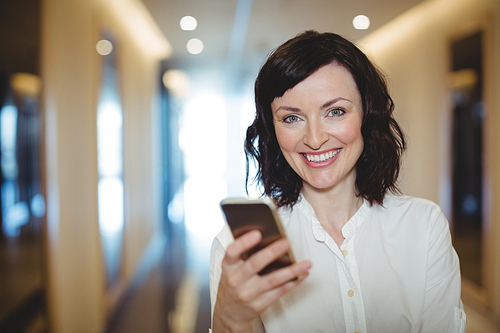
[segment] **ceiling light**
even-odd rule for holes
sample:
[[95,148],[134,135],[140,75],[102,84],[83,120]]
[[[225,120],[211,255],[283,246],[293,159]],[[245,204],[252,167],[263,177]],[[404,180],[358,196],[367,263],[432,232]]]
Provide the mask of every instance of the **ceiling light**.
[[196,29],[197,25],[197,21],[194,17],[190,16],[185,16],[181,18],[180,22],[180,26],[182,30],[187,31],[191,31]]
[[99,54],[103,56],[109,55],[112,51],[113,50],[113,46],[111,42],[107,40],[103,39],[103,40],[98,41],[96,45],[96,49]]
[[202,52],[204,47],[203,42],[200,40],[196,38],[193,38],[188,41],[186,46],[189,53],[194,54],[198,54]]
[[365,30],[369,28],[370,24],[370,20],[367,16],[363,15],[359,15],[355,17],[352,22],[355,29],[360,30]]

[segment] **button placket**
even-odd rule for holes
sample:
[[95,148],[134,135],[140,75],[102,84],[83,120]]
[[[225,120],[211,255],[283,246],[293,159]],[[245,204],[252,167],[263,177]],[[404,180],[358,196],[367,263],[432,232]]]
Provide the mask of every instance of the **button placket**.
[[341,287],[343,295],[344,304],[344,308],[349,307],[353,310],[348,310],[350,317],[348,320],[347,313],[345,313],[346,317],[346,326],[347,332],[352,332],[356,330],[361,331],[365,330],[366,326],[364,315],[363,301],[360,288],[360,284],[354,248],[355,235],[345,235],[347,236],[340,249],[343,256],[342,260],[343,264],[344,280],[345,284]]

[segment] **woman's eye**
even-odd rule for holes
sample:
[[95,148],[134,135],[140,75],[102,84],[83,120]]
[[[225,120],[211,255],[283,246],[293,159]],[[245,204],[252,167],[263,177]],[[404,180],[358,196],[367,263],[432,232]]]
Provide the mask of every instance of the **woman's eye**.
[[328,112],[328,116],[337,117],[338,117],[344,114],[345,112],[344,110],[340,109],[333,109]]
[[289,115],[291,116],[287,116],[283,118],[283,121],[286,123],[294,123],[300,120],[300,118],[299,117],[294,115]]

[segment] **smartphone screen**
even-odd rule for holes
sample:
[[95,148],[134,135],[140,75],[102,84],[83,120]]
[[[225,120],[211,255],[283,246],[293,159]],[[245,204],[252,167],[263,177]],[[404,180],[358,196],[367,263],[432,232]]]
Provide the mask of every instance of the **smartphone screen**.
[[[274,204],[271,199],[225,199],[221,201],[221,207],[230,228],[235,239],[243,234],[252,230],[259,230],[262,234],[262,240],[257,246],[242,255],[242,259],[246,259],[256,252],[275,241],[281,238],[286,238]],[[295,261],[291,249],[287,253],[263,269],[259,274],[263,275],[278,269],[289,265]]]

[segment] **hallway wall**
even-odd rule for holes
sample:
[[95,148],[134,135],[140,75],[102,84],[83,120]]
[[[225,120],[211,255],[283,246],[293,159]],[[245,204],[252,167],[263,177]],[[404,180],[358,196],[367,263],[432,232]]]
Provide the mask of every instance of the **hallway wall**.
[[[45,121],[45,168],[47,192],[47,214],[48,298],[52,332],[103,332],[109,312],[120,293],[130,283],[137,271],[141,257],[155,235],[161,230],[160,219],[159,149],[158,92],[158,59],[168,56],[169,44],[148,16],[141,2],[136,0],[119,1],[111,0],[44,0],[42,8],[42,69]],[[94,48],[104,28],[111,29],[120,48],[117,56],[123,112],[123,154],[124,158],[123,177],[125,192],[123,270],[117,293],[108,293],[102,258],[98,220],[96,112],[102,61]]]
[[463,298],[480,305],[483,313],[500,319],[500,205],[494,205],[500,201],[500,151],[496,143],[500,142],[500,94],[500,63],[500,0],[427,0],[363,39],[360,44],[388,76],[390,91],[396,106],[395,114],[408,136],[410,146],[405,157],[401,186],[404,193],[427,198],[439,203],[450,220],[451,214],[451,112],[452,108],[448,74],[451,67],[449,46],[454,38],[481,27],[486,30],[485,45],[486,115],[484,120],[485,128],[485,167],[487,191],[487,207],[484,255],[486,280],[484,288],[478,288],[464,279]]

